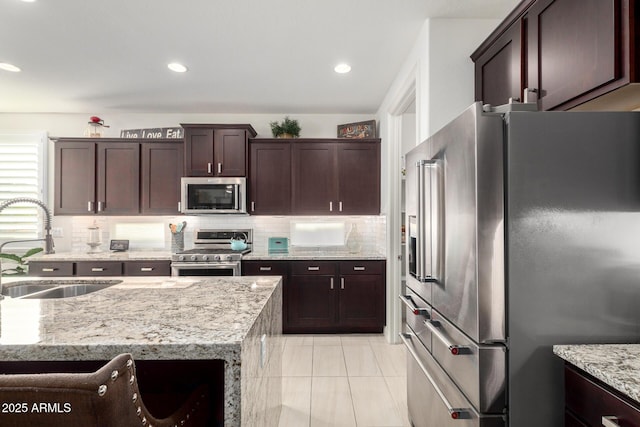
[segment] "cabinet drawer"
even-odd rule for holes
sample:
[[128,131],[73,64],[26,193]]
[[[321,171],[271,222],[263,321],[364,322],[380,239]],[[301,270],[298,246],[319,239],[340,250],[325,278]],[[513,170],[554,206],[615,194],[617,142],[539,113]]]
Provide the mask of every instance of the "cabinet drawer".
[[349,274],[384,274],[384,270],[385,264],[383,261],[341,261],[339,264],[340,274],[344,275]]
[[56,276],[60,277],[65,276],[74,276],[73,268],[74,262],[47,262],[31,261],[28,263],[29,273],[30,276]]
[[124,263],[124,276],[171,276],[170,261],[128,261]]
[[76,276],[121,276],[123,272],[123,263],[110,261],[98,262],[86,261],[88,262],[76,262]]
[[291,275],[334,275],[336,272],[336,265],[334,262],[324,261],[297,261],[292,263],[291,270]]
[[283,276],[287,276],[288,272],[287,261],[280,262],[268,261],[246,261],[242,263],[242,275],[254,275],[261,276],[259,275],[267,276],[276,275]]
[[589,378],[582,372],[570,365],[565,365],[566,408],[578,416],[586,425],[601,426],[603,417],[616,417],[620,419],[616,422],[621,426],[628,427],[640,425],[640,409],[637,405],[633,405],[625,399],[617,394],[607,386],[600,383],[596,380]]

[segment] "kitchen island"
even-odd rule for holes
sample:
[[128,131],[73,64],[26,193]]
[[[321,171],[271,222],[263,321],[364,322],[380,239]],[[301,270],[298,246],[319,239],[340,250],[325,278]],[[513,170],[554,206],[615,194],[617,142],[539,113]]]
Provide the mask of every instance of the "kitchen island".
[[[110,277],[121,282],[110,287],[87,295],[57,299],[18,299],[6,298],[0,302],[0,366],[18,362],[63,361],[67,362],[106,361],[121,353],[131,353],[135,361],[176,361],[175,368],[179,369],[180,361],[223,361],[224,397],[217,405],[224,405],[224,426],[277,424],[281,401],[281,357],[282,291],[280,277],[217,277],[195,278],[141,277]],[[67,279],[48,279],[38,281],[58,283]],[[3,286],[13,286],[6,279]]]

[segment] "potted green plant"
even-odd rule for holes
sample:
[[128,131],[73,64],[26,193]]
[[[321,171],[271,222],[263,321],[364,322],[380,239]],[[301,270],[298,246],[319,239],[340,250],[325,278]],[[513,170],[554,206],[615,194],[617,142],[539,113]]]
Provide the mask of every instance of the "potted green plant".
[[0,253],[0,262],[2,258],[8,260],[15,262],[17,265],[2,269],[0,273],[3,276],[13,276],[26,275],[28,271],[28,266],[27,268],[28,260],[25,259],[44,250],[39,247],[30,249],[22,255],[18,255],[10,253]]
[[278,138],[295,138],[299,137],[301,129],[299,124],[297,120],[291,119],[287,116],[280,122],[275,121],[270,123],[271,128],[273,137]]

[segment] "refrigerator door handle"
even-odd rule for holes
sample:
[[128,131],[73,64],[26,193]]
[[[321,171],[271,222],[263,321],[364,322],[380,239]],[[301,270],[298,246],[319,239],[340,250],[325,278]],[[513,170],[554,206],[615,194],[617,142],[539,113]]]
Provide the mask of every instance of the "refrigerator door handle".
[[437,320],[425,320],[424,324],[431,332],[434,335],[447,347],[452,356],[465,355],[472,354],[471,348],[467,346],[459,345],[453,343],[443,334],[439,328],[440,324]]
[[470,410],[463,408],[454,408],[450,403],[446,397],[421,361],[418,355],[409,343],[409,340],[415,337],[415,335],[411,333],[399,333],[400,337],[407,349],[418,365],[420,369],[426,377],[435,391],[438,395],[447,409],[452,419],[456,420],[459,419],[466,419],[470,418]]
[[416,163],[417,171],[417,182],[418,194],[417,217],[416,273],[417,278],[423,282],[437,282],[440,276],[440,254],[441,228],[440,224],[441,218],[441,181],[439,177],[439,164],[437,160],[421,160]]
[[399,298],[408,309],[415,315],[422,315],[430,318],[429,312],[427,308],[418,307],[414,302],[410,295],[399,295]]

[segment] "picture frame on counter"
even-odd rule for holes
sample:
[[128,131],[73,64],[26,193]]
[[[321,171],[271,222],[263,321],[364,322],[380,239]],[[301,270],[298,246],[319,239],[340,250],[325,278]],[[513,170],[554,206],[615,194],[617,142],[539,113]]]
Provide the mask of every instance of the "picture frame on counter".
[[365,121],[343,124],[337,126],[337,138],[359,139],[372,138],[376,138],[376,120],[368,120],[370,121]]
[[184,137],[184,129],[181,127],[166,127],[162,128],[155,128],[133,129],[120,130],[120,137],[123,138],[157,139],[180,139]]
[[110,250],[118,252],[127,251],[129,248],[129,240],[110,240]]

